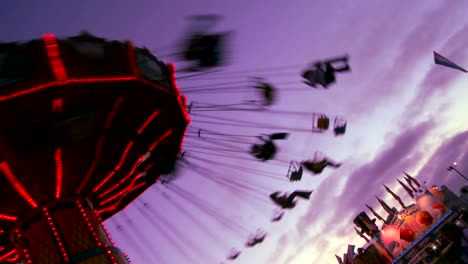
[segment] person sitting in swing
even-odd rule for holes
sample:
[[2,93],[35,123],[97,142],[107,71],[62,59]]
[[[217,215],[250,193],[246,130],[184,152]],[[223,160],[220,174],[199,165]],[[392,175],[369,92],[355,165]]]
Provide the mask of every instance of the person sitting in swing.
[[270,195],[271,200],[272,199],[274,203],[280,206],[281,208],[286,209],[291,209],[295,207],[296,203],[295,199],[296,197],[300,197],[308,200],[313,191],[295,191],[289,195],[286,193],[280,196],[280,192],[275,192],[271,194]]
[[275,95],[273,86],[271,84],[263,82],[261,82],[256,86],[254,87],[260,90],[261,90],[262,94],[264,99],[263,104],[266,106],[272,105],[274,101]]
[[277,222],[281,220],[284,214],[284,211],[276,209],[275,210],[273,214],[273,216],[271,220],[273,222]]
[[223,64],[225,40],[230,32],[209,33],[211,29],[220,18],[218,15],[197,15],[192,16],[193,22],[191,32],[189,37],[183,45],[181,54],[183,59],[187,61],[193,61],[196,63],[187,70],[198,71],[207,68],[219,66]]
[[[348,60],[349,58],[346,54],[346,56],[322,62],[318,62],[314,64],[315,69],[310,69],[303,72],[302,77],[306,80],[303,82],[310,86],[315,88],[317,83],[321,85],[325,88],[336,81],[335,72],[345,72],[350,70],[350,65],[349,67]],[[336,67],[331,64],[342,61],[345,65],[341,67]]]
[[184,59],[188,61],[195,61],[195,63],[189,70],[193,71],[197,71],[205,68],[209,68],[218,66],[222,64],[222,60],[223,52],[222,47],[224,35],[220,34],[206,34],[204,35],[196,35],[192,36],[188,45],[184,52]]
[[288,133],[276,133],[269,135],[267,139],[263,136],[258,137],[263,141],[263,144],[254,144],[249,152],[257,158],[263,161],[267,161],[268,160],[273,159],[277,151],[277,149],[274,143],[273,144],[273,140],[280,140],[285,139],[288,135]]
[[346,123],[340,125],[338,125],[334,127],[334,131],[333,129],[335,135],[337,136],[345,134],[346,130]]
[[302,166],[303,166],[308,170],[315,174],[319,174],[323,172],[323,171],[326,167],[330,166],[334,168],[338,168],[343,164],[341,163],[336,163],[326,158],[324,158],[320,161],[306,161],[302,162]]
[[202,50],[201,55],[199,59],[199,67],[206,68],[218,66],[222,64],[222,60],[221,59],[223,51],[222,52],[222,47],[224,35],[220,34],[209,34],[211,35],[206,35],[202,37],[201,42],[202,46]]
[[320,61],[319,63],[314,64],[315,69],[310,69],[303,72],[302,77],[306,80],[302,81],[309,86],[316,88],[317,83],[321,84],[323,86],[325,83],[325,72]]
[[290,180],[291,182],[296,181],[300,181],[302,178],[303,173],[303,169],[302,165],[298,167],[300,168],[292,172],[290,176]]
[[268,160],[273,159],[276,153],[276,147],[272,141],[273,140],[264,141],[264,143],[262,144],[254,144],[251,149],[251,154],[252,154],[257,158],[263,161],[267,161]]
[[241,253],[241,251],[234,248],[232,248],[229,253],[228,256],[228,258],[226,259],[231,260],[235,260]]
[[261,229],[258,229],[256,233],[249,236],[249,239],[246,244],[247,247],[251,247],[255,246],[255,245],[263,242],[267,234],[266,233],[266,232]]
[[190,61],[198,60],[200,59],[202,55],[203,49],[202,39],[203,35],[199,34],[194,34],[190,39],[187,44],[187,46],[184,50],[183,55],[185,60]]

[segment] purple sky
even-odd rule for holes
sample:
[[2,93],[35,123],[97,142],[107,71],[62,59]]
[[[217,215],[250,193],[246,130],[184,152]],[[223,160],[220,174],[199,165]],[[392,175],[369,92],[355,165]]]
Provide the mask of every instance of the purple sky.
[[[193,202],[188,201],[172,189],[157,186],[147,191],[140,199],[152,205],[146,215],[139,212],[141,205],[138,201],[106,223],[119,246],[126,250],[135,263],[221,263],[231,247],[243,250],[236,263],[268,263],[277,264],[336,263],[334,254],[342,254],[350,243],[360,247],[365,242],[354,233],[352,219],[369,204],[382,214],[374,195],[378,195],[394,207],[398,206],[384,190],[383,183],[402,196],[405,203],[411,203],[410,198],[400,189],[395,177],[401,179],[405,170],[422,182],[440,185],[445,184],[456,192],[464,182],[462,178],[445,170],[454,160],[458,162],[460,171],[468,175],[468,136],[466,119],[468,111],[468,74],[434,64],[432,52],[436,51],[468,68],[468,1],[357,1],[298,0],[290,2],[277,0],[239,1],[189,0],[157,1],[90,0],[72,1],[49,0],[45,1],[2,0],[0,12],[0,41],[5,42],[38,38],[44,33],[53,33],[60,37],[71,36],[85,29],[98,36],[118,40],[130,39],[137,45],[160,50],[154,54],[167,61],[175,59],[166,56],[174,51],[174,44],[182,39],[188,24],[184,17],[191,14],[214,13],[223,15],[225,19],[216,26],[215,30],[235,30],[230,47],[230,64],[224,68],[225,72],[245,71],[235,74],[219,73],[178,81],[179,87],[232,82],[237,87],[247,87],[246,77],[260,75],[278,86],[280,99],[273,109],[309,112],[322,112],[332,117],[339,115],[348,119],[348,131],[344,137],[335,138],[331,132],[323,134],[293,132],[286,142],[278,142],[281,150],[276,161],[266,163],[200,154],[188,146],[207,144],[193,138],[187,138],[187,160],[196,166],[210,167],[209,175],[242,184],[242,190],[219,185],[189,169],[182,169],[180,179],[173,184],[187,190]],[[299,74],[309,62],[349,52],[352,72],[338,75],[338,82],[328,90],[303,89]],[[320,176],[305,175],[301,182],[293,183],[227,168],[223,165],[267,171],[277,177],[284,176],[287,171],[287,161],[311,158],[316,150],[345,163],[340,169],[326,171]],[[289,191],[296,189],[315,189],[311,200],[286,213],[280,222],[272,224],[269,219],[274,208],[264,194],[278,190]],[[230,118],[292,128],[311,128],[311,116],[297,116],[243,113],[199,112],[199,114]],[[199,121],[214,121],[194,114],[192,125],[231,134],[255,135],[279,130],[208,125]],[[254,93],[236,94],[187,94],[189,101],[212,103],[233,103],[251,99]],[[268,231],[268,237],[257,247],[247,249],[243,247],[248,235],[260,226]],[[197,196],[208,209],[194,206]],[[244,150],[249,146],[241,143],[232,145]],[[249,158],[248,154],[234,153],[240,157]],[[116,224],[122,225],[123,231],[116,230]],[[282,65],[283,70],[271,70]],[[231,151],[222,155],[234,155]]]

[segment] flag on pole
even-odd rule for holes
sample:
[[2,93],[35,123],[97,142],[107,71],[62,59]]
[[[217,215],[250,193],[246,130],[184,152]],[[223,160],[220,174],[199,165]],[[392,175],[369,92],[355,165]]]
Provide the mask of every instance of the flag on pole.
[[442,56],[436,52],[434,50],[434,59],[436,64],[442,65],[450,68],[457,69],[466,73],[468,72],[468,71],[459,66],[450,60]]

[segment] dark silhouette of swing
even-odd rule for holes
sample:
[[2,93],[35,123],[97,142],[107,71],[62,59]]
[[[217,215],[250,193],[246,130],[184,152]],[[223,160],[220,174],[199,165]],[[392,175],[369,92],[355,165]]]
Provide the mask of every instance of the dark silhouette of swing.
[[[346,55],[345,56],[337,58],[330,59],[322,61],[315,62],[312,67],[309,68],[302,73],[302,77],[304,78],[304,83],[314,88],[319,84],[324,88],[328,88],[329,85],[336,82],[336,72],[345,72],[350,71],[350,67],[348,63],[349,57],[350,56]],[[340,62],[343,64],[340,68],[335,65]]]
[[209,28],[213,26],[220,18],[218,15],[197,15],[191,17],[193,21],[192,28],[190,35],[183,45],[181,54],[181,59],[188,61],[194,61],[195,63],[189,70],[196,71],[223,65],[225,61],[225,53],[226,39],[231,32],[225,32],[209,33]]
[[267,135],[262,135],[258,138],[262,141],[262,144],[256,144],[252,145],[250,152],[250,153],[258,159],[264,161],[270,160],[274,158],[276,154],[277,150],[276,146],[273,142],[273,140],[283,140],[287,138],[289,134],[287,133],[273,133],[275,134]]
[[[313,113],[312,130],[312,132],[317,133],[322,133],[328,130],[330,126],[330,120],[325,114],[321,113]],[[336,136],[343,135],[346,133],[347,121],[342,117],[336,117],[334,121],[333,127],[333,131],[335,135]]]
[[275,212],[274,210],[273,215],[271,219],[272,222],[277,222],[281,220],[284,215],[284,211],[282,210],[275,209]]
[[282,194],[279,192],[275,192],[271,194],[270,195],[271,200],[277,205],[281,207],[283,209],[291,209],[295,207],[296,206],[296,202],[295,197],[300,197],[308,200],[313,191],[312,191],[297,190],[290,194],[286,193]]
[[287,178],[292,182],[296,181],[300,181],[302,178],[303,172],[303,168],[301,163],[296,161],[291,161],[289,166],[287,174]]
[[316,152],[313,159],[299,162],[297,161],[291,161],[286,177],[292,182],[297,181],[301,181],[304,169],[315,174],[321,174],[326,167],[330,166],[334,168],[339,168],[343,163],[338,163],[333,161],[325,156],[322,152]]
[[228,254],[228,255],[227,259],[230,260],[234,260],[238,258],[238,257],[241,253],[241,251],[237,249],[233,248],[232,248]]
[[250,235],[246,244],[246,247],[253,247],[258,244],[263,242],[266,237],[267,233],[263,230],[262,229],[258,229],[255,234],[252,234]]
[[329,129],[330,121],[328,117],[324,114],[320,113],[313,113],[312,132],[317,133],[322,133],[328,130]]
[[334,123],[334,132],[335,136],[344,135],[346,131],[347,122],[344,118],[340,117],[336,117]]
[[[276,97],[276,89],[271,83],[267,82],[264,78],[258,77],[253,77],[252,79],[255,83],[254,88],[258,90],[263,100],[259,102],[264,106],[270,106],[275,103]],[[257,102],[259,101],[255,101],[253,102]]]
[[326,167],[330,166],[334,168],[339,168],[342,164],[343,163],[338,163],[333,161],[325,156],[323,153],[319,152],[315,152],[314,157],[312,160],[308,160],[301,162],[302,166],[308,171],[313,173],[314,174],[321,174]]

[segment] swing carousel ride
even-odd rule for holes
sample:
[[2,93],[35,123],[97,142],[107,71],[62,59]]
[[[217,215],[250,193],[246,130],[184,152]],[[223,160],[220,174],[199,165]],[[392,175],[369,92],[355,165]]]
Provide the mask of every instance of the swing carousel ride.
[[[217,69],[227,63],[225,49],[231,32],[211,32],[208,28],[219,18],[215,16],[194,16],[194,29],[177,53],[181,65],[189,65],[176,73],[174,64],[165,64],[145,48],[134,47],[130,42],[108,41],[85,32],[77,36],[60,39],[50,34],[26,43],[0,43],[0,112],[3,119],[0,126],[0,197],[0,263],[129,263],[130,259],[115,245],[103,223],[108,223],[116,237],[121,237],[132,244],[134,253],[153,263],[175,263],[164,255],[164,249],[176,249],[185,260],[197,259],[201,255],[214,261],[220,261],[204,251],[173,219],[179,218],[201,229],[195,233],[209,237],[227,252],[224,260],[233,261],[241,255],[242,249],[255,247],[269,237],[265,228],[249,226],[248,222],[220,213],[211,201],[219,198],[210,196],[214,189],[222,189],[226,196],[237,196],[273,224],[279,221],[302,200],[308,200],[313,190],[296,190],[290,193],[262,186],[261,181],[273,180],[288,184],[302,180],[304,173],[319,174],[326,168],[337,168],[341,166],[319,151],[310,157],[283,160],[280,148],[294,132],[322,134],[331,130],[336,137],[346,134],[347,120],[338,116],[331,120],[325,113],[308,113],[273,109],[282,88],[276,83],[269,81],[261,71],[237,72],[221,72]],[[297,73],[307,86],[299,89],[312,90],[320,85],[327,90],[336,82],[336,73],[349,71],[349,55],[311,63],[310,67]],[[301,128],[256,122],[271,114],[277,116],[306,115],[313,125]],[[200,214],[245,241],[243,245],[230,245],[211,230],[210,224],[200,220]],[[137,226],[141,218],[159,234],[157,243]],[[196,177],[197,184],[187,188],[183,181]],[[159,210],[163,203],[169,205],[173,213]],[[238,177],[228,177],[226,171],[237,173]],[[274,207],[273,215],[264,211],[268,207]],[[129,214],[127,209],[134,209],[136,214]]]

